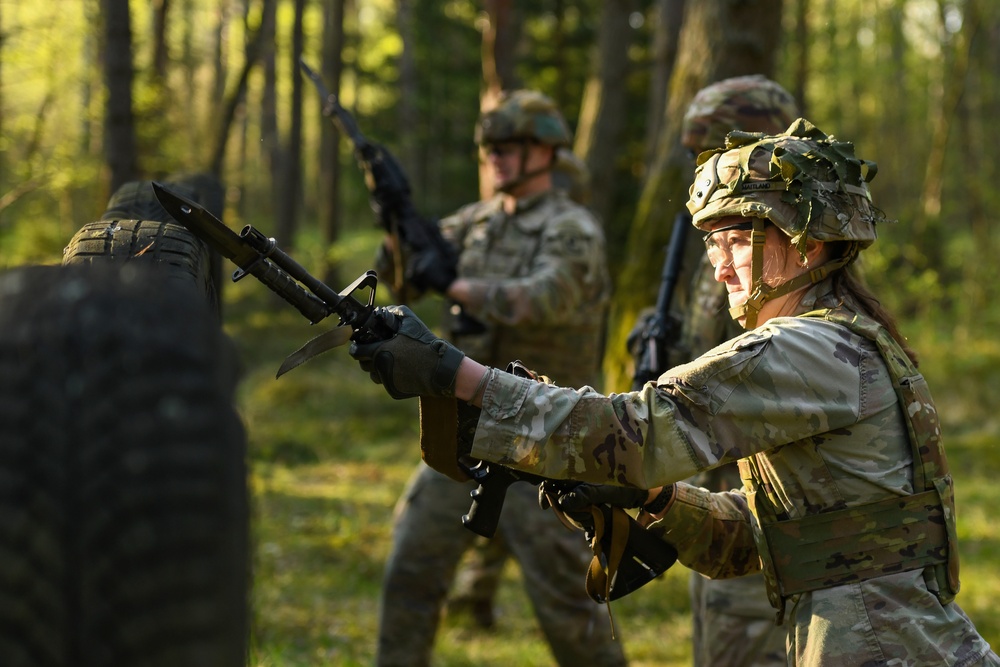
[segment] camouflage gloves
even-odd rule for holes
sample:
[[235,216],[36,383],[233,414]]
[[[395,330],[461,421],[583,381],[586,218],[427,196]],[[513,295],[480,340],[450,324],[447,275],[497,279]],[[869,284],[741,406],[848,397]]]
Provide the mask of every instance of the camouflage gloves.
[[363,344],[351,343],[350,354],[370,376],[373,381],[384,386],[388,394],[395,399],[411,398],[417,396],[454,397],[455,382],[459,366],[465,355],[448,342],[435,336],[411,310],[404,306],[391,306],[384,309],[400,319],[399,331],[391,339]]

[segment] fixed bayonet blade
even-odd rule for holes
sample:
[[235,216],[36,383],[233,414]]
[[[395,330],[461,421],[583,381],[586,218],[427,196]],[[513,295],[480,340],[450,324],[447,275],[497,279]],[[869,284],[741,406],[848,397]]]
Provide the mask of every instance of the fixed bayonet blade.
[[215,250],[241,268],[246,268],[260,259],[260,254],[248,246],[240,237],[217,218],[198,204],[170,191],[161,184],[153,181],[152,186],[156,197],[164,208],[177,222],[185,227]]

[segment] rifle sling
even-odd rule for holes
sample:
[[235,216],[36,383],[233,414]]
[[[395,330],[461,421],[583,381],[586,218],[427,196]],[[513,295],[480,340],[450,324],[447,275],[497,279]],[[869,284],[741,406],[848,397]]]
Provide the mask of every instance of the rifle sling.
[[611,526],[607,527],[610,532],[610,541],[606,554],[602,547],[605,530],[605,516],[599,507],[593,506],[591,510],[595,528],[591,544],[594,555],[586,575],[585,586],[588,594],[594,601],[606,604],[612,634],[615,638],[615,627],[610,605],[612,590],[626,547],[630,528],[628,516],[623,509],[616,507],[611,508]]

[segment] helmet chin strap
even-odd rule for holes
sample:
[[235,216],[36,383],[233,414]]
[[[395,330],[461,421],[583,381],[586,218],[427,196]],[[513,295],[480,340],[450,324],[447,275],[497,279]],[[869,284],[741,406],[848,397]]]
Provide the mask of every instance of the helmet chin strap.
[[525,171],[527,163],[530,142],[525,141],[521,146],[519,170],[518,176],[514,179],[500,187],[496,188],[499,192],[510,195],[510,191],[526,181],[539,175],[553,170],[556,160],[555,150],[553,150],[552,157],[548,165],[531,171]]
[[805,286],[819,283],[832,273],[844,267],[858,255],[859,248],[857,243],[851,243],[845,255],[835,260],[831,260],[792,279],[774,286],[767,285],[763,280],[763,250],[766,237],[765,230],[766,219],[754,217],[751,238],[751,294],[744,303],[729,309],[730,316],[735,320],[745,316],[744,329],[751,330],[756,327],[759,314],[765,302],[795,291]]

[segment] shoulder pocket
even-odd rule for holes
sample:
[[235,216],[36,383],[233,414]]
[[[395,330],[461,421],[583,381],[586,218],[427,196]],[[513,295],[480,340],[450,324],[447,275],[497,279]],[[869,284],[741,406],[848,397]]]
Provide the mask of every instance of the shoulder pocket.
[[692,362],[673,368],[660,383],[660,388],[677,395],[713,414],[717,413],[729,398],[732,393],[756,368],[770,343],[771,337],[769,331],[747,333],[735,340],[713,349]]

